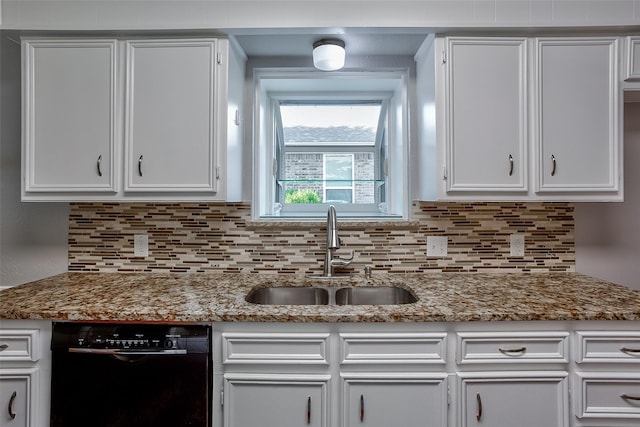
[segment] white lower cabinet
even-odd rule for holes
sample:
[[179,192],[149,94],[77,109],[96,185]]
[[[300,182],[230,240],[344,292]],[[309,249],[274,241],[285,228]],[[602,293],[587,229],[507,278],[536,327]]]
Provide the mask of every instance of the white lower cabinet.
[[343,374],[342,415],[342,427],[384,427],[396,425],[406,427],[447,427],[447,374],[406,373],[392,373],[390,374]]
[[638,427],[640,420],[640,321],[531,321],[523,322],[479,321],[475,322],[337,323],[306,323],[226,322],[214,323],[214,386],[213,427],[287,427],[291,426],[358,427]]
[[8,427],[27,427],[35,425],[36,413],[36,386],[38,383],[38,368],[30,368],[28,369],[0,369],[0,403],[3,410],[0,416],[0,425]]
[[254,374],[239,375],[235,374],[229,374],[225,376],[224,393],[225,398],[224,407],[224,425],[229,427],[233,426],[252,427],[294,427],[299,426],[328,427],[328,402],[327,397],[330,379],[330,375],[293,375],[271,374],[260,375]]
[[49,426],[49,390],[51,358],[49,348],[51,337],[51,322],[38,320],[2,320],[0,331],[0,427],[42,427]]
[[606,331],[598,330],[578,331],[575,335],[575,352],[576,372],[574,376],[574,409],[577,426],[640,426],[640,332],[636,331]]
[[568,397],[567,372],[535,372],[510,372],[506,373],[488,372],[459,374],[459,403],[461,427],[486,426],[550,427],[554,426],[563,427],[568,426]]

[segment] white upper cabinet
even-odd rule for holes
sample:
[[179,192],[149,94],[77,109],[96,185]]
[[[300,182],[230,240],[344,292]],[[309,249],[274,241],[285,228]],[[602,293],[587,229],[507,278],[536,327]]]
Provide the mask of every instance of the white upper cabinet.
[[[234,71],[234,81],[244,81],[244,56],[236,49],[229,49],[229,40],[214,38],[128,40],[103,39],[23,39],[23,201],[177,201],[224,200],[227,195],[227,143],[236,147],[241,144],[242,133],[235,128],[228,139],[227,127],[233,125],[227,121],[229,90],[233,91],[235,111],[240,111],[242,87],[236,84],[230,90],[227,85],[230,66]],[[234,182],[233,198],[239,199],[240,186]],[[235,181],[241,181],[242,171],[233,169]],[[243,155],[236,149],[235,157]]]
[[445,59],[446,75],[445,83],[447,174],[446,183],[448,192],[471,191],[488,191],[497,192],[512,191],[527,192],[527,41],[523,38],[472,38],[450,37],[446,39],[446,55]]
[[[441,162],[438,170],[433,172],[438,182],[438,198],[450,200],[508,200],[619,201],[623,199],[622,183],[621,108],[620,37],[576,37],[532,38],[498,37],[437,37],[434,46],[436,85],[436,133],[437,155]],[[433,142],[423,136],[422,147],[429,147]],[[418,78],[428,78],[428,73],[424,72]]]
[[23,191],[46,193],[64,192],[77,193],[116,193],[116,90],[117,60],[115,40],[25,40],[22,45],[23,65]]
[[534,139],[536,155],[536,192],[587,192],[616,193],[619,188],[619,88],[618,69],[619,51],[617,38],[545,38],[536,40],[535,59],[535,119]]
[[216,122],[217,39],[203,40],[158,40],[130,41],[126,43],[127,60],[125,162],[125,191],[216,191],[217,160],[215,132],[218,126]]

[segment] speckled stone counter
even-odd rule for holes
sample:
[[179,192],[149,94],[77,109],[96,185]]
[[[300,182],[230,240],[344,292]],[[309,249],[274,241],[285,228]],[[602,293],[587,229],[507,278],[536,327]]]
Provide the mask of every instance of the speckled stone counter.
[[[640,292],[576,273],[494,274],[471,273],[380,274],[368,280],[362,277],[327,280],[283,275],[233,274],[64,273],[56,276],[0,291],[0,319],[24,319],[174,322],[248,321],[253,322],[439,322],[484,321],[574,320],[640,320]],[[368,286],[395,285],[411,289],[418,299],[417,303],[398,305],[327,306],[257,305],[246,302],[244,298],[252,287],[293,286]]]

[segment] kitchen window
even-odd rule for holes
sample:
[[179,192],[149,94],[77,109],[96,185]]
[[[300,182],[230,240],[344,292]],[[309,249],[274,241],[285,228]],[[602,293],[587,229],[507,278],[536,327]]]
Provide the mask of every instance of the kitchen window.
[[324,73],[302,72],[298,74],[257,74],[255,137],[257,141],[254,183],[254,218],[259,219],[302,219],[325,218],[329,204],[335,205],[339,218],[390,219],[401,219],[407,216],[407,198],[406,117],[404,73]]

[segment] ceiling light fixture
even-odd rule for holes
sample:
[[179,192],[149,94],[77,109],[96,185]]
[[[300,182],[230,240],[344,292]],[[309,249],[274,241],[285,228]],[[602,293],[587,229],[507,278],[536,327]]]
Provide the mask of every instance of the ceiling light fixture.
[[313,61],[315,68],[324,71],[333,71],[341,69],[344,65],[345,61],[345,45],[344,41],[337,39],[323,39],[316,41],[313,45]]

